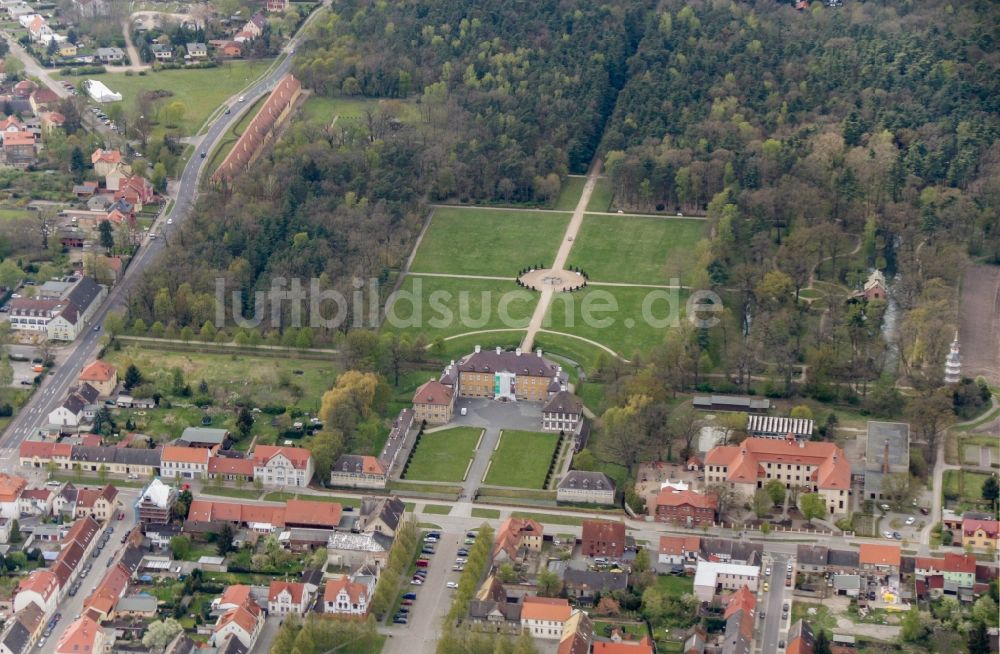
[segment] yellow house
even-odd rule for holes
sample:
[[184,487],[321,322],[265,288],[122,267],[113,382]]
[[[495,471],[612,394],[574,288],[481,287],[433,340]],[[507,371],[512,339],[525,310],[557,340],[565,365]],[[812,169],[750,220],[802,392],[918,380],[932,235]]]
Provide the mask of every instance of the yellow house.
[[78,50],[76,45],[66,41],[59,44],[58,54],[63,57],[72,57],[77,56]]
[[115,367],[103,361],[98,359],[87,366],[82,370],[78,378],[79,381],[89,384],[97,390],[102,397],[108,397],[113,394],[118,382],[117,372]]
[[973,549],[990,550],[995,550],[998,546],[998,532],[1000,532],[1000,521],[965,518],[962,524],[962,545]]

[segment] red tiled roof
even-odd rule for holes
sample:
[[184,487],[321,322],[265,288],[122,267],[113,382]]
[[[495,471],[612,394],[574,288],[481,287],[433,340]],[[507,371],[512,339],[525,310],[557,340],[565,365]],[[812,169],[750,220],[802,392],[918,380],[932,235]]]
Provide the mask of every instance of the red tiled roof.
[[700,548],[700,537],[696,536],[661,536],[659,550],[660,554],[675,555],[682,555],[688,552],[697,552]]
[[978,529],[982,529],[986,534],[988,538],[996,539],[1000,530],[1000,521],[992,520],[968,519],[963,519],[962,526],[963,534],[967,536],[973,535]]
[[452,400],[452,391],[450,387],[446,386],[435,379],[431,379],[419,387],[416,391],[413,398],[413,404],[423,404],[441,406],[446,406],[450,404]]
[[34,592],[38,594],[46,601],[54,593],[58,591],[59,587],[58,579],[54,573],[47,569],[40,569],[34,571],[27,577],[19,582],[16,589],[15,594],[23,592]]
[[653,648],[648,636],[648,634],[638,641],[624,641],[620,642],[596,641],[593,644],[592,654],[653,654]]
[[363,584],[351,581],[348,577],[344,576],[339,579],[327,581],[324,591],[324,602],[335,602],[337,597],[342,590],[346,592],[351,602],[356,604],[361,603],[362,598],[367,600],[367,587]]
[[703,495],[690,490],[678,491],[670,487],[666,487],[657,494],[656,502],[658,506],[678,506],[689,505],[696,508],[713,509],[717,509],[717,502],[714,495]]
[[625,523],[605,520],[584,520],[582,524],[582,541],[596,540],[603,541],[612,541],[624,545],[625,541]]
[[951,572],[975,574],[977,562],[974,556],[967,554],[945,553],[943,558],[923,557],[917,557],[915,563],[916,570],[931,570],[943,572]]
[[175,446],[164,446],[161,455],[161,461],[166,461],[208,465],[211,452],[204,448],[194,448]]
[[89,654],[96,651],[94,646],[100,629],[99,624],[88,615],[84,615],[69,625],[59,639],[56,649],[57,654]]
[[99,162],[112,164],[121,163],[121,152],[118,150],[105,150],[98,148],[92,155],[91,160],[93,165]]
[[[745,584],[740,589],[729,596],[723,618],[728,619],[735,612],[742,610],[752,613],[756,606],[756,597]],[[749,626],[753,626],[752,620]]]
[[252,477],[254,469],[254,460],[246,458],[223,457],[222,456],[209,458],[208,472],[214,474],[223,474],[240,475]]
[[848,490],[850,486],[850,465],[842,449],[833,443],[806,441],[797,441],[786,439],[747,438],[739,446],[721,446],[713,448],[706,456],[705,464],[728,467],[727,478],[730,482],[752,483],[765,474],[762,463],[788,463],[816,466],[813,478],[819,488]]
[[321,527],[334,528],[339,524],[343,510],[339,503],[296,499],[287,500],[284,518],[285,524],[306,525]]
[[523,620],[536,620],[564,622],[570,617],[572,610],[567,600],[562,598],[525,597],[523,601],[521,616]]
[[861,565],[886,565],[899,567],[901,560],[901,549],[899,545],[891,544],[884,544],[862,543],[859,550],[859,561]]
[[544,527],[539,523],[531,519],[515,518],[511,517],[504,521],[498,530],[493,552],[495,557],[502,549],[511,558],[515,557],[524,535],[536,535],[540,537],[544,534]]
[[15,502],[20,496],[27,485],[27,481],[21,477],[9,475],[5,473],[0,473],[0,502]]
[[247,602],[250,597],[251,587],[247,585],[237,584],[226,587],[219,600],[219,605],[233,605],[238,606]]
[[272,458],[280,454],[289,460],[296,469],[302,470],[307,468],[311,455],[310,451],[305,448],[259,445],[254,448],[253,457],[256,465],[263,466],[268,464]]
[[305,587],[304,583],[294,582],[271,581],[268,600],[274,602],[283,591],[287,591],[291,597],[291,602],[298,605],[302,603]]
[[115,367],[99,359],[83,368],[78,378],[80,381],[89,382],[93,381],[100,382],[107,382],[113,380],[116,376],[117,372]]

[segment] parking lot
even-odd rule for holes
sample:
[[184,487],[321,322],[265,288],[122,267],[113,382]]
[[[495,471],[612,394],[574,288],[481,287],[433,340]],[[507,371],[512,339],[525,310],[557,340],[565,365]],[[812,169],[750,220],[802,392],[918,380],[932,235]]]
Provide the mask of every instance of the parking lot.
[[458,582],[461,573],[453,570],[458,550],[464,546],[465,532],[441,532],[441,538],[434,546],[435,554],[425,557],[428,561],[426,581],[421,585],[406,585],[403,592],[413,592],[417,597],[408,608],[408,625],[394,624],[390,615],[387,632],[390,636],[383,650],[383,654],[418,654],[422,652],[434,652],[443,620],[451,606],[453,591],[447,587],[448,582]]
[[918,507],[914,506],[910,512],[902,512],[888,511],[884,508],[889,505],[882,505],[875,510],[883,514],[879,524],[879,535],[886,539],[899,541],[908,540],[918,540],[921,532],[929,517],[922,515]]

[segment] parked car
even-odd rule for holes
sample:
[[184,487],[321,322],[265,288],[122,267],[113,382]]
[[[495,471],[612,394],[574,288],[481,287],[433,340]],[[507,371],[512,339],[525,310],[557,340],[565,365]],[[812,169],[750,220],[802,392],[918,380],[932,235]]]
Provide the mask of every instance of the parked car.
[[418,596],[414,593],[410,592],[403,595],[403,599],[406,600],[415,600]]
[[453,589],[457,589],[458,587],[458,583],[453,581],[450,581],[446,583],[447,588]]
[[421,558],[416,561],[416,565],[417,567],[426,568],[429,564],[429,560]]
[[905,524],[907,525],[911,525],[915,523],[915,517],[911,516],[906,519]]

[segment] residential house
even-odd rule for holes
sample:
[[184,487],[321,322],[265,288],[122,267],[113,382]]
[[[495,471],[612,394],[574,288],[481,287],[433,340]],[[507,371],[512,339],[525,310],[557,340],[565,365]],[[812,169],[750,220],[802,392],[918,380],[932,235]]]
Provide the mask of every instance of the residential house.
[[827,570],[827,565],[829,549],[825,546],[810,544],[798,544],[797,549],[796,558],[798,571],[812,573],[825,573]]
[[221,56],[225,58],[238,58],[242,56],[242,48],[241,43],[234,41],[223,44],[218,51]]
[[10,620],[10,622],[0,638],[0,653],[5,654],[26,654],[30,649],[33,643],[32,635],[19,619]]
[[812,654],[815,650],[816,639],[809,625],[803,619],[799,619],[790,626],[787,638],[786,654]]
[[29,103],[33,112],[37,115],[44,113],[50,106],[60,103],[61,99],[55,92],[48,88],[43,87],[35,90],[29,97]]
[[21,514],[40,516],[51,516],[53,503],[56,493],[51,489],[47,487],[41,488],[32,488],[26,489],[22,492],[19,503],[19,510]]
[[121,48],[113,47],[102,47],[97,49],[97,57],[103,64],[117,64],[122,63],[125,57],[125,52]]
[[619,572],[580,570],[573,568],[567,568],[564,573],[563,578],[564,589],[569,597],[574,598],[578,601],[591,602],[599,595],[603,595],[616,591],[625,591],[628,586],[628,574],[624,572]]
[[132,205],[134,211],[142,211],[144,206],[153,203],[155,196],[155,191],[150,181],[143,176],[138,174],[134,174],[121,179],[118,184],[118,189],[114,196],[115,200],[123,199]]
[[252,459],[239,456],[214,456],[209,459],[208,468],[208,478],[213,479],[219,478],[231,481],[252,481],[254,472],[254,463]]
[[591,645],[594,641],[594,626],[586,612],[576,611],[570,617],[564,625],[556,654],[589,654]]
[[34,604],[47,616],[53,613],[59,598],[60,586],[58,577],[49,569],[37,569],[19,582],[15,588],[12,600],[12,608],[15,613],[23,609],[30,604]]
[[57,427],[64,431],[77,428],[83,423],[85,407],[92,405],[96,402],[98,395],[96,390],[88,384],[82,384],[71,392],[61,405],[48,414],[48,424]]
[[109,397],[113,394],[118,382],[117,371],[115,367],[99,359],[87,365],[83,369],[78,377],[78,381],[82,383],[87,383],[98,391],[100,397]]
[[715,524],[717,505],[717,501],[714,495],[702,495],[689,489],[681,491],[666,485],[655,497],[654,501],[650,503],[650,513],[658,522],[671,522],[691,526],[706,525],[710,526]]
[[584,556],[593,557],[607,557],[618,559],[624,555],[625,547],[625,526],[623,522],[606,520],[584,520],[582,524],[581,550]]
[[42,130],[45,135],[50,135],[57,129],[61,129],[64,125],[66,120],[65,115],[57,111],[46,111],[40,114],[40,118]]
[[107,474],[124,476],[128,475],[134,478],[148,479],[158,474],[160,463],[160,450],[137,447],[125,447],[119,446],[79,445],[72,446],[71,457],[71,467],[79,467],[81,471],[99,473],[103,470]]
[[477,591],[469,606],[468,621],[477,629],[500,633],[519,634],[522,630],[521,613],[522,603],[519,597],[508,598],[506,591],[498,578],[494,575],[489,575]]
[[700,538],[696,536],[666,536],[660,536],[658,563],[663,566],[680,567],[694,567],[697,563],[700,550]]
[[535,520],[511,517],[502,523],[497,533],[493,553],[493,560],[499,562],[515,560],[522,549],[530,551],[540,552],[544,535],[544,527]]
[[595,641],[593,644],[592,654],[654,654],[652,642],[648,635],[644,635],[641,640],[633,641],[626,641],[622,640],[616,641]]
[[588,471],[570,470],[560,481],[557,487],[557,501],[562,502],[613,505],[615,501],[615,488],[614,483],[605,473]]
[[542,409],[542,430],[570,434],[575,434],[581,428],[583,421],[583,405],[582,400],[568,391],[563,386],[560,391],[551,396]]
[[749,500],[757,489],[762,488],[772,479],[783,483],[788,488],[807,488],[823,497],[829,515],[843,515],[849,511],[851,487],[851,466],[842,449],[831,443],[785,439],[755,438],[751,437],[736,445],[717,446],[707,453],[705,464],[706,484],[726,484],[745,500]]
[[969,554],[944,553],[943,558],[923,557],[915,557],[915,574],[919,576],[928,577],[940,575],[947,581],[956,583],[959,588],[973,588],[976,581],[976,568],[977,562],[975,557]]
[[211,603],[211,607],[212,611],[226,612],[236,608],[250,601],[253,601],[251,595],[252,589],[249,585],[237,584],[226,586],[221,596],[213,599]]
[[21,498],[27,486],[27,480],[18,476],[14,476],[4,473],[0,473],[0,518],[15,519],[19,518],[21,513]]
[[244,26],[242,31],[246,32],[252,35],[252,38],[258,38],[263,34],[263,30],[267,22],[265,16],[260,11],[256,11],[250,18]]
[[721,651],[725,654],[750,654],[752,646],[756,607],[756,596],[747,586],[743,586],[725,600],[726,606],[723,616],[726,622]]
[[259,445],[253,450],[254,468],[254,480],[260,480],[265,487],[306,487],[311,482],[314,472],[314,465],[310,450],[303,448]]
[[107,150],[99,148],[92,153],[91,160],[92,164],[97,175],[103,177],[120,167],[122,160],[121,152],[115,149]]
[[164,446],[161,453],[161,475],[165,478],[199,479],[207,477],[209,461],[212,453],[209,449],[174,446]]
[[58,640],[55,650],[56,654],[77,654],[98,653],[104,650],[105,639],[100,625],[88,613],[75,620],[67,627]]
[[174,56],[174,51],[172,46],[168,44],[162,44],[156,43],[149,46],[156,60],[167,61],[172,60]]
[[353,579],[347,576],[343,576],[338,579],[327,580],[324,590],[323,601],[323,613],[363,617],[367,615],[370,609],[371,600],[374,594],[375,576],[365,576],[361,579]]
[[303,583],[297,582],[272,581],[269,588],[268,599],[268,611],[270,615],[286,615],[291,614],[304,615],[309,608],[312,600],[312,595]]
[[107,288],[97,283],[93,278],[85,276],[65,278],[71,286],[63,301],[65,305],[46,325],[47,339],[55,341],[73,341],[88,324],[100,306],[101,302],[107,294]]
[[562,635],[564,626],[572,614],[572,610],[567,600],[562,598],[524,597],[521,609],[521,622],[522,628],[535,638],[546,640],[559,640]]
[[237,607],[228,610],[220,616],[210,637],[210,644],[216,647],[222,646],[228,638],[232,637],[237,639],[248,649],[252,648],[263,627],[264,617],[261,608],[251,599],[249,598]]
[[386,469],[378,459],[372,456],[349,454],[344,454],[336,462],[331,470],[330,482],[332,486],[338,486],[358,488],[385,488],[388,478]]
[[996,551],[998,547],[998,532],[1000,532],[1000,521],[994,520],[964,518],[962,522],[962,546],[975,549]]
[[266,5],[266,10],[269,12],[283,12],[287,10],[288,6],[288,0],[267,0]]
[[206,44],[193,42],[191,43],[187,43],[185,47],[187,58],[192,59],[199,59],[197,60],[207,59],[208,55],[208,50]]
[[748,541],[717,538],[709,538],[701,537],[700,542],[701,549],[700,558],[707,560],[718,561],[744,565],[760,565],[763,557],[763,544]]
[[413,398],[413,406],[416,420],[430,424],[446,424],[452,420],[455,398],[452,388],[434,379],[430,379],[419,387],[415,392]]
[[34,134],[27,132],[18,132],[14,133],[8,133],[4,136],[2,147],[5,162],[8,166],[25,169],[36,161],[37,142]]
[[738,590],[744,586],[748,587],[751,591],[756,592],[758,585],[760,570],[759,565],[747,565],[714,561],[700,560],[697,565],[694,583],[694,593],[700,601],[707,602],[711,600],[719,590]]
[[120,598],[114,608],[113,615],[117,618],[140,618],[151,619],[156,617],[158,600],[156,597],[145,593],[135,595],[128,595]]
[[363,497],[359,511],[360,515],[357,528],[364,533],[377,533],[394,537],[405,513],[405,503],[396,496],[388,497],[374,497],[369,496]]
[[46,42],[52,38],[54,33],[43,17],[36,14],[27,27],[28,34],[31,41],[36,42]]
[[95,590],[84,600],[84,608],[90,614],[103,620],[112,617],[115,607],[120,599],[124,596],[128,586],[130,575],[119,566],[115,564],[102,579]]
[[901,547],[897,544],[887,544],[861,543],[859,547],[859,562],[862,569],[891,574],[898,573],[901,561]]
[[102,522],[107,522],[114,516],[118,509],[118,491],[115,486],[108,484],[101,489],[83,489],[78,492],[77,501],[75,509],[77,518],[82,518],[89,515]]

